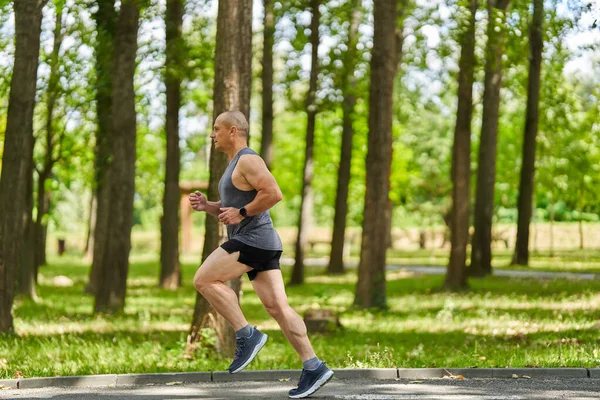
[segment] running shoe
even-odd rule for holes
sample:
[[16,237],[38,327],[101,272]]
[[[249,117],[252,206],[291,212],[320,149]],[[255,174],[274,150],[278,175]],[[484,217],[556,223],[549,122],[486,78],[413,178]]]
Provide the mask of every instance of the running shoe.
[[255,327],[253,329],[252,335],[249,337],[236,338],[236,350],[233,362],[229,367],[228,370],[231,374],[237,373],[243,370],[255,357],[265,344],[267,342],[268,336],[260,331]]
[[326,366],[325,361],[315,370],[309,370],[303,369],[298,385],[298,387],[289,391],[289,398],[296,399],[309,397],[328,382],[333,376],[334,372]]

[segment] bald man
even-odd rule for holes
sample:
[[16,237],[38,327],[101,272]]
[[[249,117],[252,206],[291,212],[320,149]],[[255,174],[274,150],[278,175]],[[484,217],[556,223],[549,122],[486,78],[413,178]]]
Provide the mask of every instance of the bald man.
[[215,149],[228,155],[229,163],[219,183],[220,201],[208,201],[204,194],[197,192],[190,194],[189,200],[194,210],[203,211],[217,218],[227,226],[228,241],[212,252],[195,274],[194,286],[231,325],[236,332],[237,347],[234,359],[228,370],[233,374],[241,371],[252,361],[267,341],[267,335],[249,325],[240,308],[236,293],[225,283],[246,273],[255,291],[268,312],[278,323],[283,333],[302,359],[303,369],[297,388],[290,390],[289,398],[304,398],[310,396],[331,379],[334,373],[316,356],[308,337],[305,324],[299,315],[289,306],[280,268],[280,258],[282,251],[281,241],[273,226],[269,210],[282,199],[282,193],[275,179],[260,156],[248,147],[248,122],[240,111],[230,111],[219,115],[215,121],[211,136]]

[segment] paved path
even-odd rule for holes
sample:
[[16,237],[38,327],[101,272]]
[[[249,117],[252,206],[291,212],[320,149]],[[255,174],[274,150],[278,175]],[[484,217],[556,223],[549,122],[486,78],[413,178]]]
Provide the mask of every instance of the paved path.
[[[495,268],[492,273],[497,276],[516,277],[549,278],[561,278],[574,279],[591,280],[600,279],[600,274],[592,273],[557,272],[526,270],[515,270],[511,269]],[[448,269],[443,266],[425,266],[411,265],[387,264],[387,270],[404,270],[419,273],[433,275],[445,275]],[[324,258],[312,259],[305,259],[305,264],[310,266],[325,267],[328,265],[328,259]],[[283,264],[294,265],[294,259],[283,257],[281,261]],[[346,266],[350,268],[357,268],[357,262],[347,262]]]
[[[585,400],[600,399],[600,382],[595,379],[566,379],[475,379],[455,380],[451,379],[405,380],[367,380],[363,379],[341,380],[335,379],[315,394],[311,399],[364,400],[510,400],[550,400],[554,399]],[[112,400],[139,400],[246,399],[286,399],[288,390],[293,387],[295,382],[249,382],[214,382],[177,385],[155,385],[91,388],[53,388],[8,390],[0,391],[0,398],[9,399]]]

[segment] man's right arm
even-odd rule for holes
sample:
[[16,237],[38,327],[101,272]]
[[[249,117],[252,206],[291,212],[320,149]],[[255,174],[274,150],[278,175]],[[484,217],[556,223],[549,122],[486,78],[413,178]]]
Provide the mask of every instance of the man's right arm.
[[221,201],[214,202],[212,201],[208,201],[206,197],[203,193],[197,191],[189,194],[189,200],[191,205],[194,210],[199,211],[204,211],[211,215],[216,217],[222,212],[220,211],[221,205]]
[[221,206],[221,201],[215,202],[207,201],[205,212],[216,217],[222,212],[220,210]]

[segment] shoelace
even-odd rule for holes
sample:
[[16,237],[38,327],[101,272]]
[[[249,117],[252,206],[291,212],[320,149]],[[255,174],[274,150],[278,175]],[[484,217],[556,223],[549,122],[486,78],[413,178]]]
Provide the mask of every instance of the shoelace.
[[238,358],[241,354],[242,352],[247,339],[247,338],[242,337],[240,338],[236,338],[236,345],[235,358]]
[[300,383],[301,383],[306,373],[306,370],[304,369],[302,369],[302,371],[298,384],[298,388],[300,387]]

